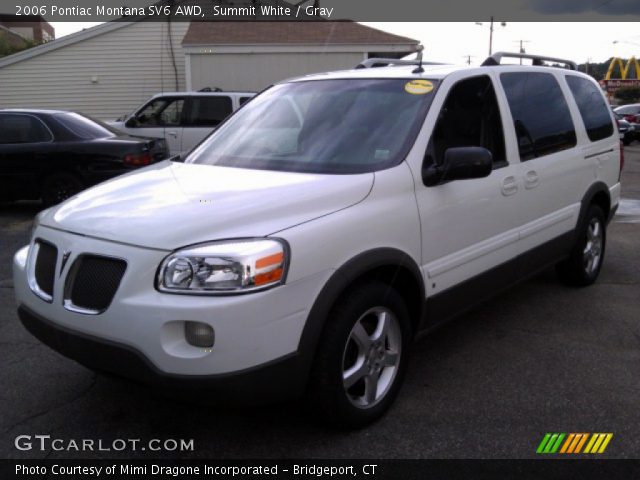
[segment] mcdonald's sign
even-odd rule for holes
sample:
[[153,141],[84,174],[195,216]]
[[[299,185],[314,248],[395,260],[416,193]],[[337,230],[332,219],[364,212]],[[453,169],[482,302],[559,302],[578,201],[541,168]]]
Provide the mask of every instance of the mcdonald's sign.
[[[635,57],[631,57],[625,65],[621,58],[613,58],[610,63],[604,79],[601,83],[607,90],[607,92],[611,94],[620,88],[631,86],[640,86],[640,62]],[[617,66],[621,76],[612,78],[612,76],[616,70]],[[629,78],[632,67],[635,71],[635,78]]]

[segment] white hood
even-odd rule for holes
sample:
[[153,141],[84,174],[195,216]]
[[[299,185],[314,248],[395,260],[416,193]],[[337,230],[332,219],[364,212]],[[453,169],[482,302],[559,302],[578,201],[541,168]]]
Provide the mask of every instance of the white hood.
[[340,210],[362,201],[372,189],[374,173],[351,175],[328,175],[258,170],[176,163],[165,161],[109,181],[78,194],[45,214],[39,224],[72,232],[141,246],[171,250],[186,245],[220,239],[259,236],[265,236],[287,228]]

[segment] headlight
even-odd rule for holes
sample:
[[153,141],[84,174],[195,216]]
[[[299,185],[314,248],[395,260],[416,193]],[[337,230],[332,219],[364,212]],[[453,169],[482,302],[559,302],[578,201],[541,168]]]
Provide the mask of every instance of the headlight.
[[278,285],[284,282],[288,260],[288,248],[284,241],[273,239],[240,239],[238,240],[215,242],[192,246],[175,252],[167,257],[160,266],[157,277],[157,289],[163,292],[197,294],[212,294],[239,293],[260,290]]

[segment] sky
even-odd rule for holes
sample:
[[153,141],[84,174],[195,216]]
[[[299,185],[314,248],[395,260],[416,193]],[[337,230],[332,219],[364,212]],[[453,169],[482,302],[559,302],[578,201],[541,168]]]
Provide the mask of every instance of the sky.
[[[527,52],[537,54],[569,59],[579,63],[604,61],[613,56],[628,57],[634,55],[640,58],[640,22],[596,22],[590,23],[568,22],[507,22],[504,27],[497,21],[494,25],[493,51],[517,52],[520,47],[519,41],[524,40],[523,46]],[[366,25],[400,35],[419,40],[425,47],[424,60],[458,64],[467,62],[470,55],[472,64],[479,64],[488,56],[489,44],[489,25],[486,21],[481,26],[471,22],[376,23],[362,22]],[[95,25],[98,23],[64,22],[53,22],[57,38]]]

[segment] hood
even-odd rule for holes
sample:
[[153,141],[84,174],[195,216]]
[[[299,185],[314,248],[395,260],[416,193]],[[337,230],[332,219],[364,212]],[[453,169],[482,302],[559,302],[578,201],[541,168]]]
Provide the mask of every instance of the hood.
[[178,163],[165,161],[108,181],[81,193],[45,213],[40,220],[41,225],[90,236],[142,246],[170,250],[186,245],[220,239],[259,236],[265,236],[287,228],[334,212],[358,203],[367,196],[373,185],[374,173],[352,175],[328,175],[257,170]]

